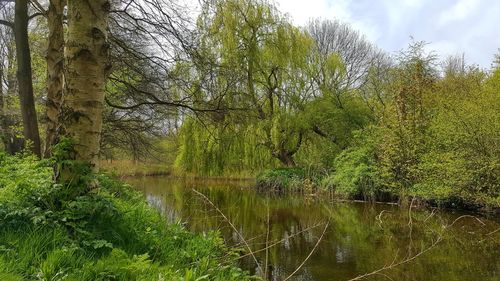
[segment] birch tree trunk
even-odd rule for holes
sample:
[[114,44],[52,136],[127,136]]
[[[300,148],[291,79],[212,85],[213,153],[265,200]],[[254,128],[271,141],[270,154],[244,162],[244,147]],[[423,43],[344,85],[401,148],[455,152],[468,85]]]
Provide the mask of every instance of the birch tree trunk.
[[50,0],[49,8],[47,14],[48,30],[49,28],[47,56],[46,58],[47,64],[47,101],[46,108],[47,122],[45,143],[44,156],[46,158],[50,157],[52,146],[57,143],[57,129],[59,125],[59,115],[61,108],[63,89],[64,51],[64,39],[63,16],[64,7],[66,2],[65,0]]
[[36,156],[41,156],[40,141],[37,116],[35,108],[35,103],[33,93],[32,77],[31,58],[28,36],[28,23],[29,19],[28,14],[28,0],[16,0],[15,5],[14,33],[16,45],[17,68],[17,75],[19,91],[20,104],[23,122],[23,131],[25,139],[30,142],[30,148]]
[[98,160],[102,122],[102,113],[104,105],[105,85],[110,69],[108,56],[109,51],[108,36],[108,18],[111,5],[108,0],[68,0],[68,28],[65,52],[65,85],[63,101],[63,116],[64,134],[73,140],[74,146],[74,152],[73,159],[90,165],[94,171],[98,170]]

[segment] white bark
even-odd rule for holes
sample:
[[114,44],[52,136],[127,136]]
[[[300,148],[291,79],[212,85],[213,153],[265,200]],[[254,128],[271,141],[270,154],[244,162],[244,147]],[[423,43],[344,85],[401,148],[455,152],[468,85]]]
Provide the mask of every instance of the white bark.
[[65,135],[74,141],[74,160],[90,163],[94,170],[98,170],[98,160],[102,122],[102,114],[104,103],[105,84],[110,70],[108,55],[109,51],[108,36],[108,20],[110,5],[109,0],[68,0],[68,29],[65,56],[66,71],[65,76],[65,88],[63,100],[63,120]]

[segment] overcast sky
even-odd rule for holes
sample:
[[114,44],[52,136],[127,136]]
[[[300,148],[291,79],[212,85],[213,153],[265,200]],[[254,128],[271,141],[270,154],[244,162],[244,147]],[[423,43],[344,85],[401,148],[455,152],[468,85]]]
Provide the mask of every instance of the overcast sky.
[[349,23],[382,49],[392,53],[406,47],[411,40],[410,35],[417,41],[423,40],[430,43],[428,48],[434,50],[439,57],[443,58],[449,55],[460,55],[464,53],[468,63],[474,63],[489,69],[493,60],[494,54],[498,54],[500,46],[500,0],[275,0],[280,11],[288,13],[296,25],[303,25],[311,18],[338,19]]

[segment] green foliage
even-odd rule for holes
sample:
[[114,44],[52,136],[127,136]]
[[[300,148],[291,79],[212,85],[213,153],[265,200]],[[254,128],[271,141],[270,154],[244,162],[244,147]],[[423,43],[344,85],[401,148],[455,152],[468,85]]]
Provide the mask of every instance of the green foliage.
[[[415,196],[427,201],[464,207],[499,206],[500,198],[500,117],[500,69],[488,74],[474,67],[456,67],[451,64],[441,76],[438,70],[435,56],[425,52],[425,42],[415,42],[397,57],[397,64],[388,67],[384,77],[378,72],[372,78],[376,83],[366,88],[337,90],[333,75],[344,72],[334,55],[326,59],[307,47],[306,37],[302,47],[297,46],[297,56],[304,55],[314,63],[324,61],[328,69],[320,69],[302,65],[298,57],[289,60],[271,55],[279,53],[280,44],[295,32],[282,23],[279,16],[266,8],[253,16],[260,27],[268,26],[255,35],[276,41],[277,46],[258,45],[251,50],[238,49],[236,42],[239,37],[250,40],[253,30],[231,14],[231,25],[222,27],[218,21],[212,22],[225,34],[235,28],[231,44],[215,52],[215,56],[228,57],[227,64],[237,63],[243,81],[250,70],[246,58],[252,58],[260,72],[266,73],[273,65],[287,68],[291,74],[276,82],[276,92],[283,84],[290,88],[273,98],[267,100],[265,80],[253,78],[261,82],[245,80],[253,87],[236,90],[247,94],[254,90],[260,101],[257,107],[249,100],[237,105],[249,108],[251,118],[228,113],[215,125],[207,125],[190,118],[183,124],[177,166],[180,170],[205,175],[240,174],[242,170],[251,175],[264,170],[257,178],[258,186],[287,190],[303,190],[305,176],[292,169],[273,169],[280,166],[298,166],[323,176],[320,185],[344,197],[386,200]],[[300,90],[301,80],[315,71],[320,71],[324,76],[312,95]],[[232,10],[244,4],[237,1],[223,1]],[[272,106],[281,101],[284,107]],[[230,40],[215,36],[215,40]]]
[[[449,77],[441,82],[441,93],[436,98],[435,111],[428,130],[426,142],[427,149],[423,155],[418,168],[422,179],[415,186],[415,192],[424,197],[442,199],[457,197],[474,204],[484,204],[497,205],[500,201],[500,146],[498,142],[500,138],[500,97],[499,93],[500,85],[500,72],[496,71],[486,81],[482,81],[482,74],[473,69],[456,77]],[[455,95],[446,94],[452,89]]]
[[322,181],[323,186],[335,189],[338,194],[349,197],[366,197],[382,199],[389,193],[400,197],[415,196],[428,201],[462,207],[499,206],[500,190],[500,171],[499,167],[500,147],[498,143],[500,128],[500,95],[499,71],[495,71],[489,77],[483,72],[473,67],[457,70],[450,68],[444,77],[438,77],[434,64],[434,58],[423,51],[423,43],[414,43],[407,52],[402,52],[398,65],[393,68],[386,87],[389,93],[377,108],[382,111],[376,114],[379,118],[376,123],[360,131],[353,142],[335,158],[332,173]]
[[306,179],[306,171],[301,168],[275,168],[277,169],[266,170],[260,173],[257,177],[257,186],[264,189],[271,190],[289,191],[298,190],[302,190],[304,183]]
[[349,147],[352,143],[354,139],[354,132],[363,128],[372,122],[373,114],[369,109],[364,101],[354,92],[349,93],[331,94],[317,98],[309,103],[305,112],[304,117],[310,128],[317,128],[325,134],[322,137],[315,132],[309,132],[307,139],[297,154],[297,164],[319,172],[323,172],[332,170],[332,164],[339,153]]
[[[278,160],[284,166],[293,166],[297,163],[294,158],[306,140],[312,139],[310,113],[310,103],[319,96],[333,94],[324,87],[320,86],[315,78],[318,73],[342,75],[344,70],[337,54],[321,54],[316,48],[312,38],[302,30],[295,27],[267,1],[219,0],[205,3],[203,12],[198,20],[198,27],[201,33],[200,44],[206,58],[197,67],[197,76],[192,79],[203,81],[209,77],[215,80],[206,92],[200,91],[206,104],[216,103],[218,107],[238,108],[242,110],[233,111],[229,110],[198,117],[202,119],[201,125],[191,119],[182,125],[181,146],[176,166],[185,172],[193,172],[206,175],[221,175],[225,173],[247,171],[254,174],[266,168],[273,168]],[[215,69],[209,68],[207,73],[207,66],[213,65],[217,62]]]
[[355,135],[355,144],[340,153],[335,160],[333,173],[326,177],[321,181],[324,188],[334,189],[335,193],[341,196],[351,198],[375,198],[376,194],[380,192],[381,188],[381,180],[377,165],[377,157],[376,153],[378,140],[376,134],[376,128],[368,128],[364,131],[358,131]]
[[[183,123],[180,136],[180,148],[176,162],[177,169],[184,172],[206,175],[245,174],[253,175],[265,169],[271,169],[277,166],[302,166],[319,171],[329,170],[329,165],[337,153],[348,145],[352,137],[352,131],[359,129],[372,120],[372,113],[358,92],[349,89],[340,91],[338,84],[347,71],[338,54],[321,52],[311,36],[304,31],[295,27],[269,1],[218,0],[204,3],[203,11],[198,20],[201,50],[205,59],[197,65],[197,75],[193,79],[202,83],[207,79],[213,81],[207,90],[199,91],[206,104],[216,103],[221,112],[197,116],[201,121],[190,118]],[[223,109],[224,107],[241,109],[232,111]]]
[[499,53],[495,54],[494,65],[493,65],[495,69],[498,69],[496,70],[500,69],[500,50],[499,48]]
[[176,168],[186,173],[194,173],[200,175],[214,176],[225,175],[251,175],[267,167],[271,167],[275,165],[275,160],[272,159],[269,153],[263,146],[259,145],[259,140],[256,135],[259,128],[252,126],[242,128],[238,126],[230,126],[222,127],[214,125],[209,127],[208,129],[194,119],[188,119],[184,123],[180,133],[180,147],[176,161]]
[[163,217],[155,210],[147,205],[142,196],[128,186],[102,175],[87,175],[91,183],[98,183],[98,189],[79,188],[88,192],[73,192],[74,185],[54,184],[51,179],[51,163],[39,161],[32,157],[12,157],[1,154],[0,221],[0,276],[14,280],[37,279],[46,280],[155,280],[196,280],[203,277],[208,280],[247,280],[248,276],[233,265],[234,253],[226,247],[217,232],[209,232],[202,236],[191,233],[178,224],[168,225]]
[[21,158],[19,157],[12,157],[0,152],[0,176],[0,200],[11,200],[18,197],[14,197],[14,193],[18,191],[18,189],[34,189],[38,186],[42,188],[51,185],[51,177],[52,169],[47,166],[45,162],[37,161],[35,156],[26,155]]
[[[364,101],[353,93],[345,94],[329,93],[309,103],[306,112],[310,121],[334,140],[334,146],[325,145],[324,140],[307,141],[297,158],[308,167],[314,167],[318,171],[326,171],[327,175],[323,177],[320,184],[323,188],[335,190],[336,194],[343,197],[385,200],[393,200],[395,196],[403,199],[412,195],[431,202],[464,207],[499,206],[500,178],[499,160],[500,148],[498,143],[500,128],[499,111],[500,71],[495,70],[490,76],[474,67],[457,69],[449,66],[444,77],[440,77],[435,67],[435,57],[424,52],[424,43],[416,42],[398,56],[398,64],[391,68],[387,79],[379,81],[378,87],[384,91],[383,95],[379,92],[368,92]],[[323,165],[318,165],[318,161],[308,161],[308,157],[321,159]],[[322,148],[318,152],[315,147]]]
[[395,193],[407,194],[411,188],[418,180],[419,176],[417,167],[420,159],[426,148],[425,143],[425,136],[432,116],[431,101],[437,79],[437,72],[435,68],[435,57],[431,54],[426,53],[424,49],[426,43],[420,42],[414,42],[407,50],[403,50],[398,58],[398,64],[391,70],[388,88],[390,94],[384,118],[379,123],[381,131],[383,135],[380,147],[381,169],[388,182]]

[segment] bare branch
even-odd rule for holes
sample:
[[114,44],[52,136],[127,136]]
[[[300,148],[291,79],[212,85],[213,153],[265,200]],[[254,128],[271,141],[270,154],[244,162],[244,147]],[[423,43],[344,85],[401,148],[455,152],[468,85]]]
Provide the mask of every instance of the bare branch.
[[0,19],[0,24],[6,26],[10,28],[14,28],[14,24],[11,22],[4,20]]
[[287,277],[282,281],[286,281],[288,280],[300,270],[307,261],[312,255],[322,240],[329,226],[329,222],[327,222],[323,231],[317,242],[306,258],[304,260],[295,270],[295,271],[291,273],[288,277]]
[[245,245],[247,249],[252,256],[257,266],[260,270],[262,273],[262,269],[257,259],[249,245],[243,236],[234,225],[220,209],[205,195],[197,190],[193,189],[193,192],[200,196],[201,197],[205,200],[222,216],[235,232]]

